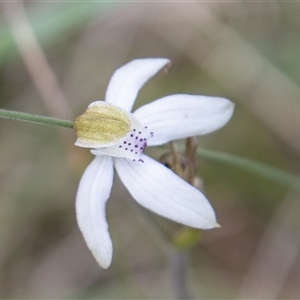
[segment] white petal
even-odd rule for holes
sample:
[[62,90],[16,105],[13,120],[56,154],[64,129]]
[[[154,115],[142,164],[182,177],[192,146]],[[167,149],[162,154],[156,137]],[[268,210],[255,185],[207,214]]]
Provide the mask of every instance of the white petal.
[[109,83],[105,99],[108,102],[120,106],[128,111],[131,111],[133,105],[137,95],[140,89],[144,84],[146,82],[160,70],[170,62],[168,59],[162,58],[149,58],[147,59],[137,59],[130,62],[115,71]]
[[105,215],[105,206],[111,190],[113,178],[113,161],[111,157],[105,156],[97,156],[91,163],[85,171],[80,183],[76,199],[76,214],[79,227],[88,246],[98,262],[103,268],[108,268],[112,259],[112,242],[108,230],[108,226]]
[[210,204],[203,194],[195,188],[187,183],[163,165],[155,161],[147,156],[143,156],[144,163],[138,162],[134,162],[124,159],[115,159],[115,166],[121,180],[127,188],[135,200],[143,206],[160,215],[182,224],[197,228],[208,229],[218,227],[214,211]]
[[188,137],[206,134],[216,130],[220,128],[226,124],[232,116],[234,108],[234,104],[229,100],[224,98],[195,95],[178,94],[165,97],[143,106],[134,112],[135,116],[155,134],[148,142],[149,146],[159,145],[169,141]]

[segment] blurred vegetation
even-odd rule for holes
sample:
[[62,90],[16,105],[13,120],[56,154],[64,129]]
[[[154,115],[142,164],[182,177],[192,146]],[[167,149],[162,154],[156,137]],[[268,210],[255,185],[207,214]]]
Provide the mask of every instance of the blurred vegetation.
[[[197,245],[191,249],[188,267],[188,282],[191,293],[195,299],[234,298],[299,298],[300,263],[299,258],[300,236],[298,216],[300,208],[299,196],[300,146],[300,42],[300,4],[289,2],[237,2],[233,3],[208,1],[204,3],[134,3],[84,2],[80,3],[36,2],[25,3],[26,12],[45,56],[64,95],[70,115],[78,116],[91,101],[104,98],[107,83],[114,70],[133,59],[141,57],[169,57],[174,64],[167,74],[159,73],[140,91],[135,107],[169,94],[178,93],[217,95],[229,98],[236,103],[236,110],[232,119],[226,127],[208,136],[199,137],[199,175],[204,183],[204,190],[214,207],[222,228],[203,232]],[[115,299],[174,299],[173,262],[169,247],[159,238],[140,214],[131,198],[116,176],[113,192],[108,205],[108,219],[114,246],[114,258],[111,268],[105,272],[98,266],[85,244],[77,227],[74,208],[75,196],[80,177],[92,157],[87,150],[73,147],[76,134],[71,130],[58,131],[54,128],[0,119],[0,298]],[[0,96],[1,108],[53,116],[37,87],[14,39],[9,19],[14,9],[13,5],[1,3],[0,14]],[[156,159],[166,151],[166,147],[146,150]],[[178,225],[155,216],[166,228],[177,229]]]

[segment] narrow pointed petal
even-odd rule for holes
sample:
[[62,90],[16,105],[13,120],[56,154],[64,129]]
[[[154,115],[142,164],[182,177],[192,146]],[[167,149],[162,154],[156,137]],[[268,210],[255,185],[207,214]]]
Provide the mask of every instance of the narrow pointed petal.
[[230,119],[233,113],[234,105],[230,100],[219,97],[213,97],[197,95],[191,95],[179,94],[164,97],[148,104],[143,106],[134,112],[135,116],[154,133],[153,137],[148,141],[148,146],[159,145],[173,140],[185,138],[192,136],[203,135],[214,131],[225,125]]
[[113,161],[111,157],[105,156],[96,156],[84,173],[79,186],[76,199],[76,212],[78,224],[80,229],[87,244],[100,266],[107,269],[111,263],[113,250],[112,243],[108,230],[108,225],[106,221],[105,206],[111,190],[113,178]]
[[119,106],[127,110],[127,111],[131,111],[133,105],[137,95],[142,86],[153,76],[161,69],[171,62],[167,59],[163,58],[149,58],[147,59],[137,59],[130,62],[115,71],[109,83],[105,99],[108,102]]
[[213,208],[203,194],[198,190],[187,183],[164,166],[147,156],[143,156],[144,163],[138,162],[134,162],[124,159],[115,159],[115,166],[121,180],[136,201],[143,206],[160,215],[182,224],[197,228],[208,229],[213,228],[218,226]]

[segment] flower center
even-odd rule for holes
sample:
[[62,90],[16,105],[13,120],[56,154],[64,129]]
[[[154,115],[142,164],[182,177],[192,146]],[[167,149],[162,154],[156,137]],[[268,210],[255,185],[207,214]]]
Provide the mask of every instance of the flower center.
[[142,157],[146,147],[147,147],[147,143],[148,139],[152,137],[154,133],[150,131],[148,127],[143,125],[139,120],[137,120],[133,114],[129,113],[128,115],[130,119],[131,123],[131,128],[127,133],[125,137],[121,138],[116,144],[108,147],[98,147],[90,151],[96,155],[109,155],[114,157],[127,158],[137,162],[143,162]]
[[147,140],[151,137],[153,136],[153,132],[149,132],[149,131],[146,125],[144,128],[133,128],[131,132],[128,133],[125,139],[119,145],[118,143],[118,148],[122,153],[124,150],[124,156],[129,158],[129,157],[133,159],[133,161],[137,161],[142,162],[144,161],[140,158],[144,152],[147,145]]

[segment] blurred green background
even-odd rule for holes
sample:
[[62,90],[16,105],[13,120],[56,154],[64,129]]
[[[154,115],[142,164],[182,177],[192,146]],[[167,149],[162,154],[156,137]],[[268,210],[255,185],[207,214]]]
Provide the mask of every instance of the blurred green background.
[[[115,70],[132,59],[146,57],[168,57],[174,62],[168,73],[160,73],[142,88],[134,107],[173,93],[207,94],[226,97],[237,103],[234,116],[227,126],[212,134],[198,138],[200,148],[226,153],[236,157],[243,157],[275,168],[263,176],[263,166],[255,173],[247,164],[235,165],[226,158],[222,162],[219,155],[210,156],[204,151],[199,157],[200,166],[199,173],[204,183],[205,192],[215,209],[222,228],[203,232],[200,240],[190,252],[188,263],[187,284],[191,295],[196,299],[235,298],[300,298],[300,264],[299,258],[300,236],[300,213],[299,185],[291,184],[300,172],[300,4],[285,1],[267,2],[243,2],[209,1],[204,3],[122,2],[53,2],[5,3],[0,8],[0,94],[1,108],[72,119],[83,113],[89,103],[104,97],[108,81]],[[98,266],[85,244],[77,226],[74,205],[76,192],[81,175],[92,157],[88,150],[74,147],[75,134],[72,130],[43,126],[0,119],[0,298],[115,299],[173,299],[177,298],[174,277],[173,253],[150,227],[116,176],[107,214],[114,246],[114,259],[111,267],[106,272]],[[48,71],[42,66],[24,27],[24,7],[30,23],[48,63]],[[158,159],[168,148],[160,148],[147,151],[152,156]],[[52,73],[50,91],[42,83]],[[167,222],[168,227],[177,226],[171,222]],[[60,88],[60,94],[51,88]],[[276,173],[277,169],[286,173]]]

